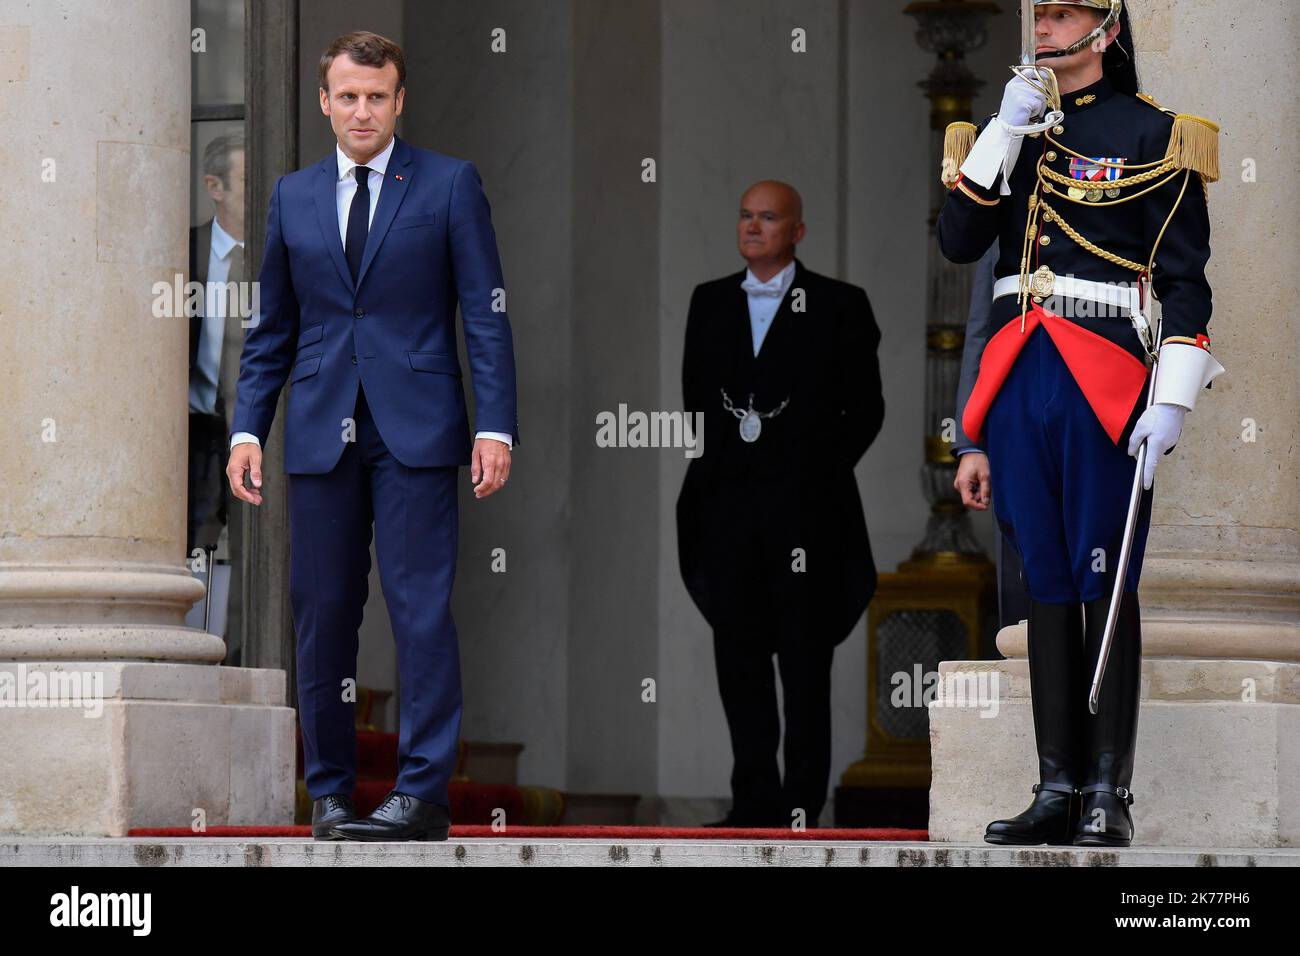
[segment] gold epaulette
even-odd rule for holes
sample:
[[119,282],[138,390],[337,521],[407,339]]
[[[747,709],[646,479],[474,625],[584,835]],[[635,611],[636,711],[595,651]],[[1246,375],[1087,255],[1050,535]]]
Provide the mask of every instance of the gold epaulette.
[[1175,114],[1169,145],[1165,159],[1173,162],[1178,168],[1192,170],[1200,174],[1205,183],[1217,182],[1220,176],[1218,136],[1221,127],[1207,119],[1192,114]]
[[944,185],[950,187],[958,180],[960,168],[975,144],[977,129],[976,125],[969,122],[954,122],[948,126],[945,133],[943,159],[941,171],[941,179]]
[[1176,115],[1175,111],[1167,109],[1161,106],[1150,94],[1140,91],[1136,94],[1138,99],[1172,116]]

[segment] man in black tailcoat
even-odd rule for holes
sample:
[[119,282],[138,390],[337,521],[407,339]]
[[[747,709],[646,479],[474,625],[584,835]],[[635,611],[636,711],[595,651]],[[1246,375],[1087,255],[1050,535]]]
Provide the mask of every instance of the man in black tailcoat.
[[[677,507],[680,564],[687,589],[713,629],[716,669],[733,748],[732,809],[720,826],[815,827],[826,798],[831,752],[830,694],[832,653],[861,617],[876,587],[876,573],[853,468],[881,429],[884,407],[877,351],[880,335],[864,289],[808,271],[794,254],[805,233],[799,193],[787,184],[764,180],[742,196],[736,239],[748,269],[697,286],[690,303],[683,366],[685,408],[704,415],[703,454],[691,461]],[[772,655],[780,667],[785,722],[783,781],[776,760],[781,738]]]

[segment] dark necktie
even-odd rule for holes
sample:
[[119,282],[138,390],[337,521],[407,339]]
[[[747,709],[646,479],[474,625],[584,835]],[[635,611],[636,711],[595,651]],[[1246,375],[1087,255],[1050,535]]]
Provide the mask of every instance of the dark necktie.
[[368,225],[370,206],[368,182],[369,168],[364,166],[357,166],[353,168],[357,185],[350,208],[346,233],[345,255],[355,284],[359,274],[368,234]]

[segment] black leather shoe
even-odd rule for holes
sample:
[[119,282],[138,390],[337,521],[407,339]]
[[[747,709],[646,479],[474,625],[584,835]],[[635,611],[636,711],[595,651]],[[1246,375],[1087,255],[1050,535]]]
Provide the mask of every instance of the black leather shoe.
[[356,819],[355,809],[349,796],[336,792],[317,799],[313,801],[312,830],[313,838],[317,840],[338,839],[329,832],[336,825]]
[[[1084,716],[1086,742],[1082,781],[1082,807],[1073,842],[1077,846],[1128,847],[1135,833],[1129,807],[1134,801],[1129,788],[1133,772],[1141,688],[1141,648],[1140,609],[1136,593],[1124,593],[1098,702],[1098,714],[1089,714],[1085,697],[1080,709]],[[1110,598],[1088,602],[1085,606],[1086,630],[1086,656],[1090,676],[1099,655]]]
[[337,825],[331,830],[332,835],[343,839],[361,841],[446,841],[450,826],[449,807],[421,800],[405,793],[392,790],[368,817]]
[[1086,695],[1084,668],[1083,622],[1079,606],[1030,602],[1028,651],[1032,708],[1041,782],[1033,787],[1034,799],[1030,806],[1017,816],[988,824],[984,842],[1000,845],[1071,845],[1079,804],[1075,788],[1082,745],[1082,724],[1077,697]]

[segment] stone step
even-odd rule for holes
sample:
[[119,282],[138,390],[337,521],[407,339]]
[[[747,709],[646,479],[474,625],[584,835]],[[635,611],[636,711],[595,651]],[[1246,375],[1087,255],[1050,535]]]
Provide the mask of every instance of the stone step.
[[1005,867],[1073,866],[1078,867],[1259,867],[1300,866],[1300,848],[1248,849],[1137,847],[1115,850],[1072,848],[1009,848],[986,845],[891,842],[652,840],[630,841],[481,838],[437,843],[325,843],[302,839],[229,839],[193,838],[7,839],[0,841],[0,867],[9,866],[370,866],[722,866]]

